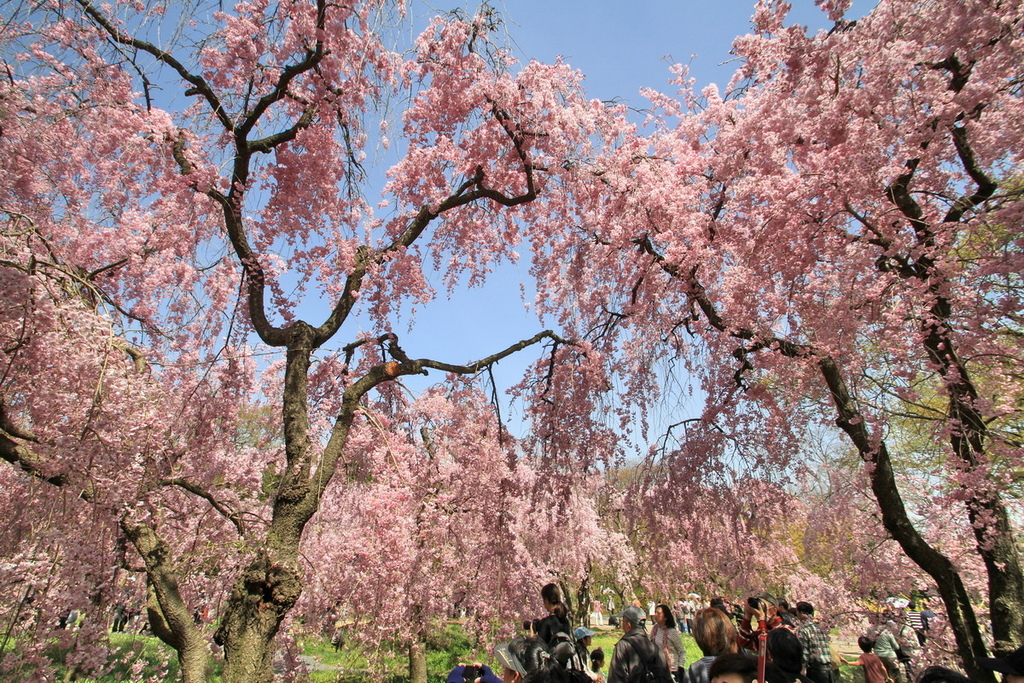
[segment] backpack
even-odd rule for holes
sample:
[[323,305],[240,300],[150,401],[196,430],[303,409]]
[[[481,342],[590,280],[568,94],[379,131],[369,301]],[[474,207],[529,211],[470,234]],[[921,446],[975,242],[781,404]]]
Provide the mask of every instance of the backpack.
[[576,642],[574,637],[570,634],[564,631],[559,631],[551,636],[547,644],[550,654],[564,667],[568,667],[570,661],[576,653]]
[[577,650],[575,638],[571,634],[561,631],[553,635],[551,642],[551,654],[566,672],[569,683],[593,683],[593,679],[584,671],[575,667],[576,657],[581,653]]
[[593,679],[584,671],[577,669],[566,669],[567,679],[570,683],[593,683]]
[[[642,641],[639,637],[624,637],[640,658],[640,665],[636,667],[630,672],[627,683],[674,683],[671,675],[652,642],[645,636]],[[642,644],[645,639],[647,645]]]

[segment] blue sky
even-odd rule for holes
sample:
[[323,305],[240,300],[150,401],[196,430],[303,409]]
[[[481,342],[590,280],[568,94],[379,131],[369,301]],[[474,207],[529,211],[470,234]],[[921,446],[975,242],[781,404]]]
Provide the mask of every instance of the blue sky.
[[[508,35],[521,61],[532,59],[550,63],[559,56],[586,75],[584,82],[590,96],[605,100],[620,99],[640,108],[648,103],[638,92],[645,86],[671,93],[669,66],[674,63],[688,63],[698,90],[713,82],[724,88],[738,65],[729,53],[734,37],[748,33],[755,0],[634,0],[627,2],[608,0],[493,0],[492,4],[505,18]],[[518,281],[527,275],[510,268],[494,276],[483,290],[457,291],[451,300],[437,300],[418,313],[414,331],[396,328],[409,355],[461,363],[488,355],[542,329],[541,323],[523,307]],[[809,0],[794,0],[790,19],[813,28],[829,28],[832,22]],[[515,382],[536,351],[528,350],[517,358],[502,361],[497,378],[506,387]],[[441,5],[445,0],[431,0],[432,12],[424,2],[413,6],[414,21],[419,24],[424,16],[451,7]],[[874,6],[869,0],[857,0],[849,16],[854,19]],[[464,8],[469,12],[477,4],[465,1]],[[406,384],[420,386],[415,379]]]
[[[522,58],[550,62],[560,55],[571,65],[585,73],[590,94],[601,99],[625,98],[631,103],[644,103],[638,92],[641,87],[667,88],[669,63],[688,63],[700,89],[713,81],[724,88],[736,66],[729,52],[734,37],[749,32],[755,0],[491,0],[505,19],[509,36]],[[832,24],[812,0],[791,0],[790,24],[794,21],[813,28],[829,28]],[[874,3],[870,0],[855,0],[848,17],[855,18],[869,11]],[[431,0],[435,7],[445,0]],[[476,3],[466,3],[468,9]]]

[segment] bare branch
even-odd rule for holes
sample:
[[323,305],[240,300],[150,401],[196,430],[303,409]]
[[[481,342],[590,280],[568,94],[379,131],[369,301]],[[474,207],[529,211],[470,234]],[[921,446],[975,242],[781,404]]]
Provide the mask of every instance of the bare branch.
[[160,480],[159,484],[166,486],[175,486],[206,500],[217,512],[232,523],[241,537],[245,537],[245,530],[243,522],[239,514],[232,511],[225,505],[216,499],[212,494],[202,487],[183,478],[170,478]]
[[229,131],[234,131],[234,123],[223,107],[219,99],[205,79],[192,73],[172,55],[160,49],[148,42],[137,39],[123,32],[116,26],[89,0],[76,0],[90,18],[116,42],[138,49],[151,55],[161,62],[171,67],[182,78],[193,86],[185,94],[199,94],[205,99],[220,122]]

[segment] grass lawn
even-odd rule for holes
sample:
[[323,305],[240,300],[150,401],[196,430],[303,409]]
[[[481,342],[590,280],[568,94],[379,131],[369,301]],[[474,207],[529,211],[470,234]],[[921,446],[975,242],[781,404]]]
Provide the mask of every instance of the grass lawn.
[[[335,649],[325,638],[309,637],[299,640],[303,658],[310,670],[310,680],[316,683],[408,683],[408,660],[403,648],[390,648],[384,643],[375,656],[354,648]],[[116,683],[142,680],[156,673],[161,680],[173,681],[177,679],[177,663],[172,651],[152,636],[122,633],[111,634],[111,661],[115,663],[108,674],[96,679],[77,678],[78,683]],[[495,666],[489,654],[474,653],[473,645],[456,622],[434,633],[427,645],[428,683],[443,683],[449,671],[460,662],[480,661]],[[622,636],[621,629],[599,630],[593,638],[591,649],[601,647],[606,657],[604,671],[606,675],[615,645]],[[48,653],[59,681],[67,675],[64,663],[66,652],[55,644]],[[688,665],[703,656],[691,635],[683,634],[682,638]],[[864,683],[860,667],[844,667],[841,676],[841,683]],[[22,670],[7,673],[9,683],[32,680],[34,671]],[[215,683],[220,680],[215,669],[210,679]],[[6,649],[11,650],[16,646],[12,641]]]

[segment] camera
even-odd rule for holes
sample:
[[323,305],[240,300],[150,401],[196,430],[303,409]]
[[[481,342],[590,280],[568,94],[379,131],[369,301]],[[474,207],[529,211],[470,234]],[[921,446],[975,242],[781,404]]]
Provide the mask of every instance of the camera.
[[476,665],[466,665],[463,671],[463,683],[472,683],[482,676],[484,672]]
[[764,611],[764,606],[761,600],[755,597],[747,597],[747,603],[750,607],[754,609]]
[[533,622],[529,620],[522,622],[522,626],[523,630],[530,631],[533,626]]

